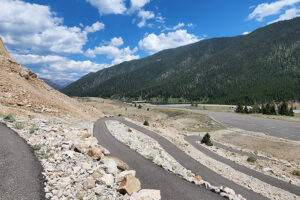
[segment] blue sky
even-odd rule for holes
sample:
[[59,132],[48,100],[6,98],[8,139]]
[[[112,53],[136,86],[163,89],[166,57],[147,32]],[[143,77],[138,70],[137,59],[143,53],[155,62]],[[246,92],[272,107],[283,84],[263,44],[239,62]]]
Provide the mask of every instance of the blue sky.
[[67,79],[76,80],[87,73],[105,68],[129,60],[142,58],[167,48],[172,48],[210,38],[234,36],[248,33],[258,28],[274,22],[293,18],[300,15],[300,0],[228,0],[224,1],[216,0],[205,1],[201,0],[187,0],[183,1],[165,0],[42,0],[0,0],[1,11],[0,16],[0,34],[14,59],[35,72],[41,77],[53,79]]

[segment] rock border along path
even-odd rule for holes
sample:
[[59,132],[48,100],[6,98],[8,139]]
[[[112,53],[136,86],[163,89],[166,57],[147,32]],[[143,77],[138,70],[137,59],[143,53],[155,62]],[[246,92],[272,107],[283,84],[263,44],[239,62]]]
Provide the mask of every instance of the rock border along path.
[[297,195],[300,196],[300,187],[297,186],[281,180],[264,174],[254,170],[241,165],[234,162],[221,156],[198,144],[197,145],[197,141],[199,141],[199,136],[188,136],[184,139],[200,151],[205,154],[216,160],[226,164],[236,170],[253,177],[258,179],[266,183]]
[[186,181],[178,176],[165,170],[162,168],[154,164],[124,144],[113,137],[109,131],[106,126],[105,121],[110,120],[116,120],[122,122],[121,118],[104,118],[97,121],[94,126],[94,137],[96,137],[101,145],[108,149],[112,155],[120,158],[127,163],[130,167],[136,171],[136,176],[141,180],[142,188],[148,188],[161,190],[161,195],[163,200],[191,200],[200,199],[207,200],[224,199],[219,195],[210,191],[205,188]]
[[44,184],[44,180],[42,174],[43,169],[39,161],[35,156],[33,151],[29,145],[15,132],[2,123],[0,123],[0,199],[11,200],[17,199],[28,200],[41,200],[45,199]]
[[[99,140],[103,146],[107,148],[112,152],[111,150],[115,150],[115,152],[126,150],[130,154],[130,149],[120,142],[115,139],[109,132],[106,127],[105,122],[107,120],[116,120],[149,136],[154,139],[173,157],[184,167],[189,170],[196,174],[198,174],[203,177],[204,180],[216,186],[221,186],[228,187],[234,190],[238,194],[240,194],[247,199],[267,199],[267,198],[257,193],[235,183],[221,176],[213,171],[192,158],[184,152],[176,147],[177,146],[165,138],[159,135],[154,132],[147,129],[139,126],[124,119],[119,117],[112,117],[98,120],[94,129],[95,137],[99,136]],[[126,157],[130,157],[124,160],[128,159],[130,166],[130,161],[134,161],[132,157],[141,157],[139,156],[130,156],[125,154],[123,155],[116,155],[123,158]],[[161,189],[163,199],[164,199],[164,190],[170,190],[171,184],[166,188],[162,187],[157,189]],[[139,173],[135,165],[140,165],[136,162],[131,166],[140,174],[146,171],[143,169]],[[110,137],[109,140],[104,139],[108,133]],[[189,199],[189,198],[183,195],[184,199]],[[148,165],[153,165],[151,161]],[[98,132],[102,131],[101,136]],[[150,176],[149,179],[155,178]],[[107,144],[102,140],[106,140]],[[144,179],[141,177],[142,183]],[[186,192],[185,195],[189,195]],[[151,185],[146,187],[151,187]],[[121,146],[123,147],[121,150]]]

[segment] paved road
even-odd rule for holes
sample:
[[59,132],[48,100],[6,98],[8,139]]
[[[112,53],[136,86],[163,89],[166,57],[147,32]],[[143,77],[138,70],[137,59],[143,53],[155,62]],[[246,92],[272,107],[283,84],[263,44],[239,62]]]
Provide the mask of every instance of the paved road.
[[172,199],[176,200],[189,199],[216,199],[221,198],[213,193],[203,188],[187,182],[180,178],[160,168],[144,158],[134,151],[115,139],[108,131],[105,124],[105,120],[117,120],[153,138],[172,156],[184,167],[192,171],[193,173],[198,174],[203,177],[203,179],[209,182],[213,185],[219,186],[223,185],[231,188],[249,200],[254,200],[261,199],[259,200],[268,199],[261,195],[252,191],[233,182],[217,174],[213,171],[192,158],[178,148],[168,140],[161,136],[149,130],[120,118],[114,117],[116,118],[107,118],[98,120],[95,125],[94,130],[94,135],[99,140],[101,145],[105,147],[114,155],[121,158],[137,171],[138,178],[140,178],[144,188],[149,188],[160,189],[162,192],[162,198],[167,200]]
[[224,199],[218,195],[204,188],[188,182],[177,176],[170,173],[154,164],[136,152],[114,138],[106,127],[105,121],[111,118],[107,118],[105,119],[101,119],[96,122],[94,126],[94,135],[98,140],[100,144],[109,150],[111,154],[122,159],[124,161],[133,169],[137,172],[136,176],[140,179],[142,184],[142,188],[149,189],[156,189],[161,190],[162,199],[167,200],[187,200],[204,199],[202,200]]
[[300,122],[291,122],[282,120],[270,119],[248,115],[244,115],[233,113],[217,112],[204,110],[200,110],[185,108],[179,108],[175,106],[168,106],[173,108],[186,110],[207,115],[224,124],[234,127],[250,131],[267,133],[273,136],[287,139],[300,141]]
[[213,152],[206,148],[196,143],[200,139],[199,136],[189,136],[185,137],[186,142],[187,141],[191,144],[196,148],[205,154],[218,161],[222,162],[236,170],[253,177],[258,179],[273,186],[277,187],[290,192],[299,196],[300,198],[300,187],[297,186],[270,176],[264,174],[246,167],[236,163]]
[[45,199],[44,186],[43,184],[44,182],[41,172],[42,172],[42,167],[37,159],[34,155],[34,152],[19,135],[10,129],[4,124],[0,123],[0,200],[36,200]]

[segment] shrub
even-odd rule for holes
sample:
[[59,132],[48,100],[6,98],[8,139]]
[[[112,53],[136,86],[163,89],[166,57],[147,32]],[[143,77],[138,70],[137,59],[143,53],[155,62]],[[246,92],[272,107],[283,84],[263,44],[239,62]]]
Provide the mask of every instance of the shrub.
[[11,123],[15,121],[14,117],[10,114],[9,114],[5,116],[4,115],[4,120],[5,120]]
[[138,109],[141,109],[143,107],[140,105],[139,104]]
[[29,131],[31,135],[32,134],[36,131],[39,129],[38,128],[34,126],[32,127],[31,127]]
[[292,174],[296,176],[300,176],[300,170],[294,170]]
[[24,128],[24,125],[21,123],[16,123],[14,127],[16,129],[20,130]]
[[123,114],[118,114],[119,117],[123,116],[121,115]]
[[235,112],[238,113],[244,113],[244,110],[242,104],[238,104],[236,109]]
[[143,124],[145,126],[149,126],[149,123],[146,119]]
[[35,144],[37,145],[33,145],[33,149],[36,150],[40,150],[42,146],[41,144]]
[[208,146],[213,146],[213,144],[211,140],[210,141],[210,137],[211,137],[209,133],[206,133],[204,137],[203,137],[201,141],[202,145],[203,143],[207,145]]
[[151,108],[147,108],[147,111],[151,110],[149,109]]
[[247,158],[247,161],[252,163],[256,162],[257,159],[254,157],[251,156]]

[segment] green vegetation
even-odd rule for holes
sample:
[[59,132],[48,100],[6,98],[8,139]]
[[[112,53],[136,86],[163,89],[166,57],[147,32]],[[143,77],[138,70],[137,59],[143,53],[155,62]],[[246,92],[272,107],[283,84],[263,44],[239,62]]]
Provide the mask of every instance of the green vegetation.
[[14,128],[20,130],[24,128],[24,125],[23,124],[18,122],[18,123],[15,124]]
[[40,144],[35,144],[37,145],[33,145],[33,149],[38,151],[39,150],[41,149],[42,145]]
[[206,133],[204,137],[203,137],[201,141],[202,145],[203,143],[207,145],[208,146],[213,146],[213,144],[210,138],[211,137],[209,133]]
[[168,102],[175,99],[182,102],[204,102],[208,103],[253,105],[255,103],[280,102],[284,100],[300,100],[300,17],[290,20],[278,22],[256,30],[249,34],[235,37],[203,40],[193,44],[173,49],[165,50],[145,58],[122,63],[118,65],[87,75],[62,90],[66,94],[72,96],[92,96],[110,98],[134,100],[141,99],[157,99],[161,102]]
[[257,159],[254,157],[250,156],[247,158],[247,162],[253,163],[256,162]]
[[36,133],[34,132],[38,130],[38,128],[34,126],[29,129],[30,134]]
[[141,109],[142,107],[139,103],[138,109]]
[[256,104],[253,105],[251,109],[248,109],[248,107],[241,104],[238,104],[236,109],[235,112],[240,113],[250,114],[253,113],[261,113],[267,115],[277,115],[277,113],[281,115],[292,116],[294,116],[293,106],[292,105],[289,109],[288,107],[288,103],[285,101],[282,102],[282,103],[278,105],[278,109],[276,112],[276,105],[273,103],[267,103],[266,105],[262,104],[261,108]]
[[300,176],[300,170],[295,170],[291,173],[296,176]]
[[10,122],[11,123],[15,121],[14,117],[10,114],[9,114],[5,116],[4,115],[4,120]]
[[149,123],[146,119],[143,124],[145,126],[149,126]]
[[284,101],[283,103],[279,105],[278,109],[278,113],[281,115],[292,116],[294,116],[293,107],[292,105],[289,110],[288,105],[288,103]]

